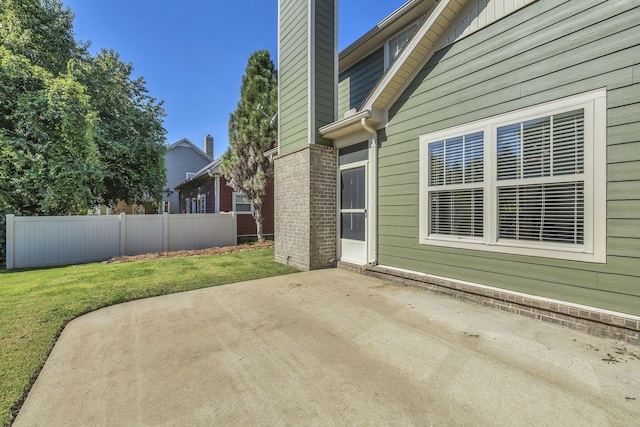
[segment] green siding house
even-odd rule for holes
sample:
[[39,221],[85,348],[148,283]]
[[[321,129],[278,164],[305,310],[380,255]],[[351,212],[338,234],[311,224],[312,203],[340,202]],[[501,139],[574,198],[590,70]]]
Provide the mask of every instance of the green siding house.
[[612,337],[640,343],[640,43],[640,5],[626,0],[410,0],[339,54],[336,49],[336,0],[280,0],[279,44],[280,128],[279,152],[275,159],[276,259],[306,269],[338,266],[373,275],[423,286],[461,298]]

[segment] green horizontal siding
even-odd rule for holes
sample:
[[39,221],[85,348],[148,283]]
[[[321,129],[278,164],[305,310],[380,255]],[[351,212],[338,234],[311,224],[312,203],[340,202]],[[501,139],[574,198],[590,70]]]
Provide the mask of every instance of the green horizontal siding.
[[[639,315],[640,311],[640,38],[640,5],[626,1],[584,0],[540,0],[436,53],[390,109],[389,123],[380,139],[379,162],[379,260],[381,264]],[[607,264],[590,263],[424,245],[418,244],[419,203],[419,166],[418,155],[420,135],[603,87],[607,88],[608,115],[607,142]]]
[[[608,159],[610,163],[633,162],[640,161],[640,142],[632,142],[608,147],[607,152]],[[634,138],[634,135],[629,135],[629,138]],[[640,85],[636,85],[636,91]]]
[[608,114],[608,126],[615,126],[627,124],[636,121],[640,121],[640,116],[638,113],[636,104],[631,104],[613,108],[609,107]]
[[279,50],[280,120],[279,124],[280,140],[280,152],[284,153],[292,151],[308,143],[308,89],[308,44],[309,37],[308,30],[308,20],[309,12],[307,2],[301,2],[293,0],[281,0],[280,5],[281,12],[279,34]]
[[[279,127],[280,153],[284,154],[305,146],[311,142],[310,138],[318,144],[331,145],[330,141],[324,139],[317,133],[317,129],[335,120],[335,35],[335,0],[320,0],[305,2],[293,0],[280,0],[279,55],[279,87],[280,101],[279,110],[280,114]],[[313,34],[309,34],[309,21],[314,18]],[[310,85],[312,85],[314,97],[310,99]],[[309,47],[312,41],[314,46],[312,54]],[[310,70],[310,64],[314,64],[314,68]],[[314,134],[309,133],[312,126]]]
[[[521,279],[509,274],[501,274],[499,271],[479,272],[474,274],[474,283],[485,283],[498,288],[509,289],[517,292],[532,293],[531,289],[535,287],[537,295],[553,295],[553,298],[594,307],[594,301],[597,301],[597,306],[606,309],[627,313],[637,313],[638,300],[613,291],[604,292],[599,289],[569,286],[561,286],[554,282],[546,282],[539,280],[531,280]],[[602,282],[609,280],[616,284],[615,290],[635,289],[634,282],[635,278],[631,278],[601,274]],[[385,265],[393,265],[401,268],[415,270],[413,261],[399,256],[390,255],[385,258]],[[459,272],[459,268],[455,266],[451,268],[444,267],[435,269],[430,274],[446,277],[455,277]],[[623,282],[629,278],[630,282]]]
[[339,78],[338,95],[339,99],[338,104],[338,117],[343,117],[344,113],[353,108],[357,108],[362,102],[378,81],[384,72],[384,49],[380,48],[346,70],[341,70]]
[[[336,43],[335,36],[335,14],[334,1],[324,1],[316,2],[315,21],[315,126],[316,129],[335,121],[335,105],[336,101],[335,84],[335,70],[336,52],[335,47]],[[331,146],[332,142],[323,138],[317,133],[315,143]]]
[[625,181],[627,180],[636,181],[640,180],[640,161],[624,161],[616,163],[610,162],[608,170],[608,177],[610,182],[615,181]]
[[609,201],[607,205],[607,217],[617,219],[637,219],[640,215],[640,200],[623,200],[621,201]]

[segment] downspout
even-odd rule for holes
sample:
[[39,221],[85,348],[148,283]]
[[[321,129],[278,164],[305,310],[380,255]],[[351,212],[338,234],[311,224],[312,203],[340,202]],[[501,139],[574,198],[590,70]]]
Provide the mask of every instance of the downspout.
[[369,162],[370,166],[369,171],[369,180],[371,187],[369,194],[371,198],[368,208],[368,238],[370,251],[368,255],[369,259],[367,264],[372,265],[377,265],[377,211],[378,193],[377,170],[378,151],[377,134],[376,130],[367,123],[367,117],[362,117],[360,123],[363,129],[371,134],[370,143]]

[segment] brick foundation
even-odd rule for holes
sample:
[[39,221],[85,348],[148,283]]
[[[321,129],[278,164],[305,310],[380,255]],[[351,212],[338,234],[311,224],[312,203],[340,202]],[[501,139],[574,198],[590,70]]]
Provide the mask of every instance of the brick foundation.
[[590,334],[609,338],[640,346],[640,318],[633,316],[608,312],[594,308],[570,304],[493,288],[478,286],[416,273],[379,266],[358,266],[338,261],[338,268],[405,285],[425,289],[461,300],[553,323],[581,331]]
[[337,220],[336,215],[337,151],[333,148],[312,144],[275,158],[274,165],[275,241],[275,257],[276,261],[305,270],[321,269],[335,266],[336,252]]

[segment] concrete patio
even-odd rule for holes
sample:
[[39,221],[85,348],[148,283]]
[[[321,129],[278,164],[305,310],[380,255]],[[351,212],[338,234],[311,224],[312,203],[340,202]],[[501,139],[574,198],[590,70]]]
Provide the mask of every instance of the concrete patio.
[[66,327],[16,419],[13,426],[160,425],[552,425],[637,425],[640,415],[640,348],[494,310],[336,269],[302,273],[176,294],[113,306],[78,318]]

